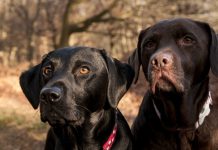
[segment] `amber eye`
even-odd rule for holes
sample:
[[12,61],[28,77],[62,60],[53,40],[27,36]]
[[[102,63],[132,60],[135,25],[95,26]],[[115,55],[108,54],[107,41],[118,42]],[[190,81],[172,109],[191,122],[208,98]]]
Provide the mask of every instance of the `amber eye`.
[[42,72],[45,77],[50,77],[52,74],[52,67],[50,66],[46,66],[42,68]]
[[82,66],[84,67],[81,67],[79,71],[81,75],[82,74],[87,74],[91,71],[90,70],[88,67]]

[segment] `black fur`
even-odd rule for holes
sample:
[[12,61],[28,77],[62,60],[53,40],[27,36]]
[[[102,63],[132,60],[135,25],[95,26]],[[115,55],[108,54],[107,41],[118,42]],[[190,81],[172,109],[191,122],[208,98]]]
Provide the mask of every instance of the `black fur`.
[[[134,67],[136,74],[135,83],[137,80],[140,68],[141,65],[145,76],[150,85],[150,88],[146,94],[140,107],[139,112],[132,127],[132,133],[136,142],[137,150],[195,150],[218,150],[218,111],[217,100],[213,98],[213,105],[210,106],[210,114],[205,119],[202,125],[196,129],[194,124],[198,121],[201,110],[208,97],[209,87],[209,72],[210,68],[215,75],[218,75],[218,54],[217,39],[214,31],[208,24],[188,19],[173,19],[162,21],[142,31],[139,36],[137,48],[129,59],[129,64]],[[160,117],[155,109],[155,105],[160,113]]]
[[127,123],[122,115],[117,108],[119,101],[128,89],[134,77],[134,72],[130,66],[108,56],[104,50],[99,50],[94,48],[82,47],[69,47],[53,51],[46,56],[40,64],[23,73],[20,78],[20,84],[24,93],[31,104],[36,109],[40,103],[41,120],[48,123],[52,126],[48,132],[45,149],[47,150],[60,149],[69,150],[100,150],[109,137],[116,122],[118,128],[116,138],[112,148],[114,150],[126,150],[132,149],[132,139],[130,130]]

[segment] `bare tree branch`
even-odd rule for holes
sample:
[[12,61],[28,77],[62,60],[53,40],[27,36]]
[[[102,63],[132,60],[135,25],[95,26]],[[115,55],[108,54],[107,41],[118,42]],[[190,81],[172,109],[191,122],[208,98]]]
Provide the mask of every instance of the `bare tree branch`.
[[72,33],[78,32],[82,32],[86,30],[94,23],[104,22],[108,22],[114,20],[120,21],[123,19],[119,19],[114,17],[109,14],[110,10],[115,7],[118,1],[116,0],[114,0],[109,7],[103,10],[99,13],[81,22],[74,24],[69,24],[68,21],[68,17],[70,8],[72,4],[72,2],[69,2],[66,8],[66,13],[63,18],[63,23],[64,21],[62,28],[62,32],[60,40],[59,47],[66,46],[68,45],[69,38]]
[[[30,13],[28,9],[29,7],[24,4],[14,5],[12,2],[12,5],[16,14],[20,17],[21,21],[24,22],[25,30],[26,42],[27,58],[30,62],[32,60],[34,56],[34,52],[32,43],[32,39],[34,34],[35,29],[34,27],[34,23],[36,22],[39,15],[40,11],[41,0],[37,0],[36,5],[36,9],[33,15],[31,16],[30,17]],[[32,11],[31,9],[30,11]]]

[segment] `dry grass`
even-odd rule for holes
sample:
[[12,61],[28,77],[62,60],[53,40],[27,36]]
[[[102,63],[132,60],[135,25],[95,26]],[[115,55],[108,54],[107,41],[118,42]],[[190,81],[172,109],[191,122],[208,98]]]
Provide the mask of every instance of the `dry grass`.
[[22,92],[19,86],[18,77],[18,73],[12,72],[2,69],[5,73],[1,73],[0,78],[0,116],[0,149],[3,150],[39,150],[43,149],[45,139],[47,130],[48,129],[47,125],[40,122],[39,115],[38,111],[32,109]]

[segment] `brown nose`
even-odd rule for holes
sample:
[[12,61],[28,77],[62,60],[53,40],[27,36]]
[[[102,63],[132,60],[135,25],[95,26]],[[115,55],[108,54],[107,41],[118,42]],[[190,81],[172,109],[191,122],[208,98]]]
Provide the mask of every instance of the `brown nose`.
[[173,61],[173,57],[171,53],[158,53],[154,55],[151,60],[151,65],[154,67],[162,68],[167,67],[172,65]]

